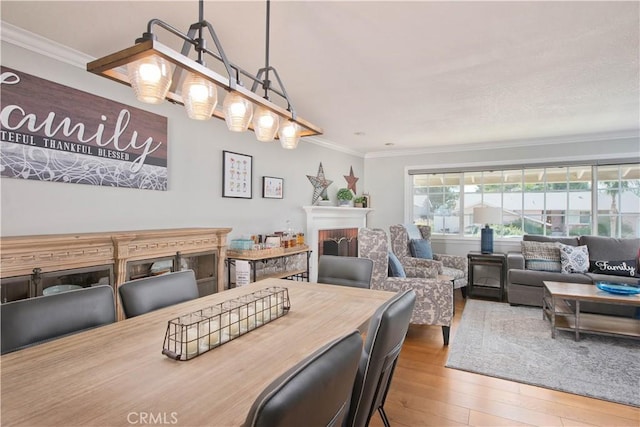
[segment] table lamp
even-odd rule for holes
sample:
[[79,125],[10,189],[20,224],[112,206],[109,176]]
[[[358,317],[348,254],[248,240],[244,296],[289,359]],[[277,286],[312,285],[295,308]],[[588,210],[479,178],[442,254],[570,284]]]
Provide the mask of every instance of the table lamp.
[[474,223],[479,224],[485,224],[485,227],[481,229],[481,252],[484,254],[489,254],[493,253],[493,229],[490,228],[490,224],[497,224],[501,222],[501,208],[497,207],[475,207],[473,213]]

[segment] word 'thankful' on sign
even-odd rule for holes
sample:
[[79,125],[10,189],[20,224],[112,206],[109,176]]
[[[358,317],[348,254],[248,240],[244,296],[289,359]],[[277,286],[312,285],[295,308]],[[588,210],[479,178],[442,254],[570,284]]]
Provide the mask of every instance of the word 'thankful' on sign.
[[0,68],[0,176],[13,178],[155,190],[167,190],[167,118],[52,82],[5,67]]

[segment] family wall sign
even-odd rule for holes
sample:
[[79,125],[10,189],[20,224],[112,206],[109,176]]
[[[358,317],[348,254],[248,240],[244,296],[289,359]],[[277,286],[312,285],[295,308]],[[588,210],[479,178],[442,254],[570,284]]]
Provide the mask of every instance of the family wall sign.
[[52,82],[5,67],[0,67],[0,176],[22,179],[156,190],[167,190],[167,118]]

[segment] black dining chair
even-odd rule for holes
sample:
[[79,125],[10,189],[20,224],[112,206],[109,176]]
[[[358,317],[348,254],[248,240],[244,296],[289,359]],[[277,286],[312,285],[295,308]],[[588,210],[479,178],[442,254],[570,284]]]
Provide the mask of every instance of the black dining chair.
[[113,289],[107,285],[100,285],[47,296],[43,296],[10,302],[0,305],[1,343],[1,354],[8,353],[78,332],[115,322],[115,303]]
[[366,258],[361,258],[326,255],[320,255],[318,265],[318,283],[330,284],[370,289],[371,285],[371,280],[373,268],[373,261]]
[[347,416],[355,377],[362,349],[362,340],[358,331],[354,332],[327,345],[303,360],[275,380],[265,388],[254,402],[244,423],[244,427],[289,427],[312,426],[342,426]]
[[349,414],[346,425],[350,427],[363,427],[367,426],[374,412],[378,410],[385,426],[389,427],[389,422],[383,407],[392,378],[396,363],[407,332],[416,300],[415,290],[407,290],[395,296],[376,311],[370,321],[357,376],[355,382]]
[[198,298],[199,294],[195,274],[192,269],[168,273],[156,276],[152,276],[123,283],[119,288],[119,293],[126,318],[130,318],[147,313],[151,311]]

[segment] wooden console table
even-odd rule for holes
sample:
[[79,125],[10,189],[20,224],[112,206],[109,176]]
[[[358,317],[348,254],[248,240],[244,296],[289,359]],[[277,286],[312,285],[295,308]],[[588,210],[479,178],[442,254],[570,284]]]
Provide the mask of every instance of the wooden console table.
[[127,280],[127,264],[136,261],[160,258],[188,256],[203,253],[214,253],[216,264],[212,272],[217,287],[211,291],[223,291],[225,285],[224,274],[227,236],[231,228],[184,228],[173,229],[110,232],[1,237],[0,242],[0,277],[5,284],[20,278],[29,282],[27,298],[42,295],[42,286],[34,285],[31,278],[41,275],[55,276],[57,271],[62,275],[72,272],[86,272],[100,266],[107,275],[116,295],[118,319],[124,318],[117,295],[117,288]]
[[[290,278],[303,281],[309,281],[309,260],[311,252],[310,248],[305,245],[297,248],[286,249],[281,253],[260,255],[258,250],[256,255],[235,253],[232,251],[227,252],[227,260],[228,266],[227,270],[229,287],[231,287],[231,266],[235,264],[237,260],[248,261],[250,265],[250,281],[255,282],[257,278],[256,269],[257,263],[265,263],[271,260],[275,262],[282,261],[283,265],[282,268],[264,275],[259,279],[276,278]],[[287,265],[287,259],[301,254],[305,255],[305,268],[292,268]]]

